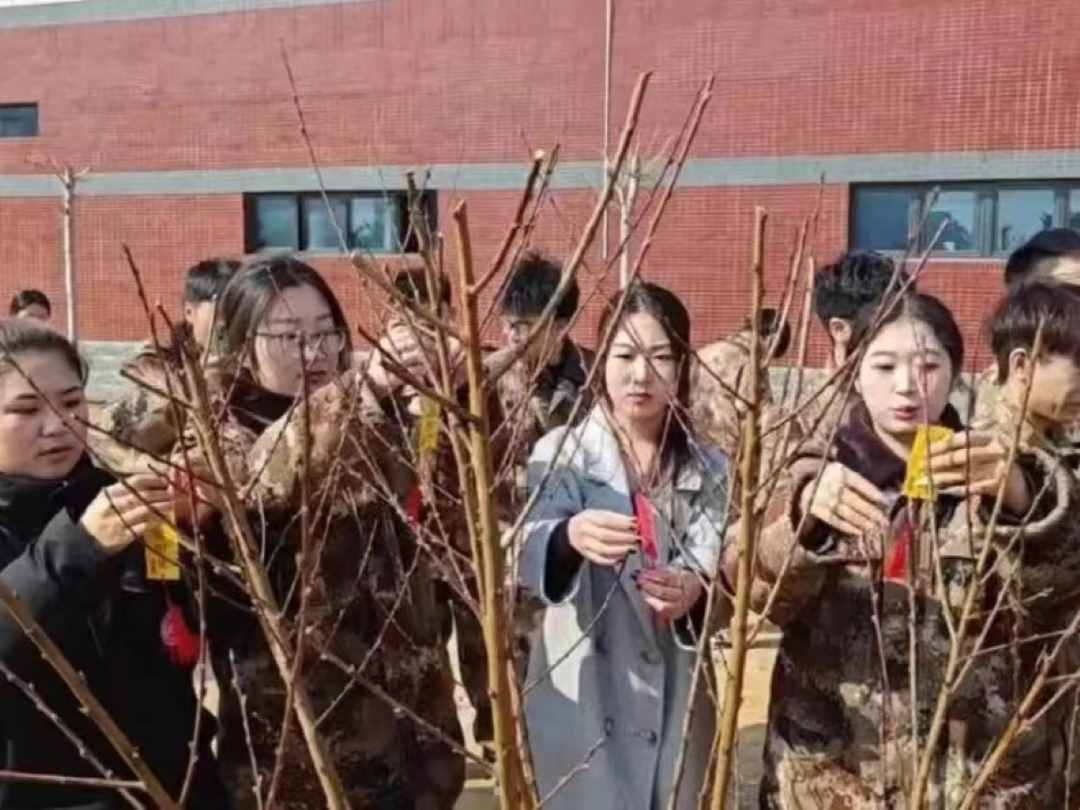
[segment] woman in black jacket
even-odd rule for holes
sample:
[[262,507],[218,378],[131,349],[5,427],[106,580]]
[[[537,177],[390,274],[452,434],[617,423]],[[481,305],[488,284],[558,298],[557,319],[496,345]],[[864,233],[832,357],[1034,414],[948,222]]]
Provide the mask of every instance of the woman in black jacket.
[[[86,408],[83,365],[74,347],[54,331],[23,321],[0,321],[0,581],[15,592],[114,719],[170,794],[179,797],[187,768],[197,709],[190,669],[173,663],[175,655],[165,644],[169,603],[163,587],[145,580],[145,549],[137,540],[154,520],[154,509],[167,510],[172,500],[165,480],[155,475],[134,476],[121,485],[90,463],[84,451]],[[41,656],[5,608],[0,606],[0,759],[5,772],[68,777],[103,777],[100,765],[118,779],[135,778],[53,669]],[[0,779],[0,808],[78,808],[82,810],[109,810],[129,805],[116,790],[12,778]],[[228,806],[207,743],[212,725],[205,722],[187,806],[219,809]],[[29,687],[58,718],[59,724],[50,719],[27,695]],[[59,723],[80,741],[79,747],[60,729]]]

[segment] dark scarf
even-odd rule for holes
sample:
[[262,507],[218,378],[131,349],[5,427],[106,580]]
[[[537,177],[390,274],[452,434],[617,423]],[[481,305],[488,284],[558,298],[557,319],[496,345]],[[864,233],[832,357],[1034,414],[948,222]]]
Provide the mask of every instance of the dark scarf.
[[241,369],[227,384],[225,391],[228,396],[228,406],[232,415],[242,426],[260,434],[271,424],[286,414],[295,402],[295,398],[271,392],[260,385],[248,369]]
[[[860,398],[853,403],[837,433],[835,443],[835,458],[850,469],[858,473],[883,491],[891,490],[897,491],[902,487],[906,474],[907,462],[899,457],[883,442],[874,429],[865,403]],[[958,414],[952,405],[947,405],[938,423],[955,431],[964,429]]]

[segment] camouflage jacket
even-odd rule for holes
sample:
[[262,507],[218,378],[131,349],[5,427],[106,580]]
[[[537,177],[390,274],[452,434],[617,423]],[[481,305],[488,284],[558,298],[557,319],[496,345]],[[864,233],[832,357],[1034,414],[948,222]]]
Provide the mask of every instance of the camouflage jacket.
[[[155,457],[167,457],[183,430],[184,410],[178,405],[175,409],[165,394],[171,385],[179,389],[184,376],[175,352],[169,348],[159,354],[151,343],[143,344],[137,355],[123,366],[124,375],[134,379],[132,390],[119,400],[107,406],[94,421],[94,427],[88,437],[93,457],[100,467],[122,474],[145,471],[147,463]],[[183,390],[176,390],[176,396],[184,398]]]
[[[891,454],[874,434],[864,407],[857,403],[848,414],[833,449],[806,453],[793,464],[783,492],[772,501],[758,545],[753,592],[754,609],[765,610],[772,585],[777,589],[768,617],[784,629],[773,678],[761,796],[762,808],[907,808],[915,740],[925,741],[944,678],[950,647],[949,617],[956,621],[987,536],[989,505],[983,498],[941,498],[931,507],[897,499],[889,534],[861,543],[819,525],[797,540],[798,493],[813,481],[824,459],[840,460],[886,492],[899,493],[906,464]],[[1043,449],[1025,446],[1019,461],[1037,497],[1026,527],[1006,514],[994,528],[982,592],[961,653],[966,662],[979,644],[979,657],[956,684],[929,782],[932,806],[954,807],[1024,698],[1041,655],[1050,648],[1040,634],[1061,630],[1080,586],[1080,484],[1073,470]],[[1039,716],[1014,744],[977,803],[980,809],[1062,807],[1064,750],[1060,708]],[[880,542],[886,561],[906,560],[906,573],[885,578],[881,563],[868,564],[864,549]],[[938,526],[935,543],[929,508]]]
[[[744,407],[734,394],[748,398],[751,392],[748,373],[750,334],[745,330],[729,338],[706,346],[698,352],[691,371],[690,414],[697,434],[719,447],[735,462],[741,456]],[[762,478],[769,477],[770,471],[782,469],[798,446],[805,429],[801,417],[774,400],[773,391],[766,372],[762,393],[762,405],[760,421],[762,441],[760,446]],[[732,481],[732,500],[737,503],[739,486],[737,474]]]
[[[708,345],[699,350],[691,372],[691,417],[699,434],[721,447],[733,460],[739,456],[742,410],[734,394],[749,398],[749,376],[746,372],[750,358],[750,333],[745,330],[728,338]],[[766,384],[763,389],[766,406],[771,400],[771,388]]]
[[[998,370],[996,362],[979,374],[975,380],[975,403],[973,423],[978,424],[994,421],[1002,407],[1002,389],[998,379]],[[1054,442],[1059,448],[1069,447],[1080,448],[1080,422],[1059,427]]]
[[[296,403],[261,390],[242,378],[217,387],[227,415],[219,431],[231,474],[246,492],[247,514],[294,646],[304,639],[303,680],[353,807],[452,808],[464,781],[464,762],[445,741],[461,739],[429,562],[402,518],[400,503],[414,479],[402,456],[403,437],[351,374]],[[265,790],[273,768],[285,697],[282,680],[245,594],[220,582],[207,607],[215,669],[224,687],[237,680],[247,705],[233,689],[223,689],[221,719],[224,731],[219,758],[237,807],[253,807],[251,761],[253,755]],[[285,755],[278,806],[293,809],[323,806],[322,793],[300,733],[293,730]],[[211,550],[232,559],[221,537]],[[306,467],[308,527],[302,528]],[[363,681],[357,681],[340,666],[352,668]],[[375,692],[374,687],[391,696],[393,704]],[[295,626],[303,614],[303,632]]]
[[[529,455],[539,438],[555,428],[582,421],[592,406],[592,392],[587,386],[589,374],[595,359],[593,351],[566,340],[558,360],[530,377],[527,366],[520,360],[505,368],[512,349],[495,352],[487,357],[485,363],[490,373],[500,373],[496,385],[503,418],[500,430],[505,434],[505,441],[509,448],[508,460],[523,471]],[[519,483],[524,486],[523,477]]]

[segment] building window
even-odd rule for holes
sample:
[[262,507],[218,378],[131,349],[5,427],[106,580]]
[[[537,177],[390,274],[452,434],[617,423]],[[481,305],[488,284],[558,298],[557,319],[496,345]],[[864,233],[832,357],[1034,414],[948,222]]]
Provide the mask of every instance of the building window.
[[[265,193],[245,195],[246,252],[252,253],[266,249],[287,249],[310,252],[340,252],[342,235],[348,248],[379,253],[416,251],[415,237],[410,227],[406,195],[401,192],[328,192],[329,207],[319,192]],[[422,200],[422,209],[434,229],[434,193],[426,192]]]
[[[1042,230],[1063,226],[1080,227],[1080,181],[1051,181],[1011,182],[892,185],[867,184],[852,187],[850,240],[853,248],[903,253],[920,220],[925,225],[913,242],[915,251],[925,250],[941,228],[935,252],[938,256],[978,257],[1005,256]],[[936,187],[939,191],[932,209],[924,215]]]
[[24,104],[0,104],[0,138],[10,138],[31,137],[39,135],[38,120],[38,105],[34,102]]

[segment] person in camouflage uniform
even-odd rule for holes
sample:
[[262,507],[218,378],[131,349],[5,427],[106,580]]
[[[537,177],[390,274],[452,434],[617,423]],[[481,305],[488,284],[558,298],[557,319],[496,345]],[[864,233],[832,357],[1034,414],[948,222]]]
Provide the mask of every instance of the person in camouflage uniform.
[[[991,344],[995,359],[992,395],[980,401],[979,423],[1021,424],[1020,439],[1024,446],[1035,447],[1058,458],[1074,471],[1080,467],[1080,406],[1080,287],[1056,284],[1051,280],[1032,279],[1018,285],[1000,301],[990,320]],[[1080,747],[1079,730],[1072,724],[1070,708],[1063,733],[1073,751],[1067,758],[1073,808],[1080,806]],[[1057,668],[1063,677],[1080,670],[1080,639],[1072,639],[1060,656]],[[1063,606],[1061,619],[1066,622],[1080,607],[1080,599]],[[1041,357],[1033,360],[1031,353],[1040,323],[1042,327]],[[1019,415],[1026,395],[1028,411],[1022,421]],[[1070,702],[1075,703],[1078,697],[1074,689]]]
[[[344,316],[332,292],[314,270],[289,257],[254,262],[239,273],[221,299],[228,353],[238,370],[212,371],[215,411],[224,414],[218,430],[230,472],[246,498],[247,513],[293,646],[303,645],[302,682],[320,719],[319,728],[353,806],[411,810],[452,810],[464,784],[464,761],[454,747],[461,739],[430,560],[403,518],[400,505],[415,482],[400,429],[379,403],[361,371],[345,373],[351,351]],[[237,808],[256,807],[252,786],[269,787],[284,716],[286,689],[246,594],[225,577],[214,577],[207,609],[210,647],[222,687],[220,763]],[[323,806],[323,794],[300,732],[294,728],[283,755],[276,806],[293,810]],[[220,531],[208,530],[210,553],[232,561],[227,522],[217,518]],[[197,469],[207,468],[193,441],[185,445]],[[305,479],[308,483],[308,529],[303,529]]]
[[[177,386],[183,379],[181,353],[186,346],[204,356],[211,346],[216,300],[241,263],[232,259],[214,258],[199,262],[188,270],[184,293],[184,320],[171,344],[158,351],[152,342],[145,343],[134,358],[124,365],[122,373],[135,382],[132,391],[103,410],[89,436],[93,456],[101,467],[127,474],[146,470],[147,461],[168,455],[183,430],[183,411],[174,408],[164,393],[168,392],[170,383]],[[176,396],[184,397],[184,391],[175,391]]]
[[827,440],[843,420],[849,406],[855,397],[844,368],[859,347],[852,330],[861,313],[878,310],[888,292],[896,293],[906,285],[909,290],[915,289],[907,273],[886,256],[872,251],[850,251],[840,255],[832,262],[820,268],[814,276],[813,302],[814,312],[829,338],[830,347],[820,384],[815,384],[809,379],[804,382],[796,406],[801,432],[807,436],[817,436]]
[[[1080,232],[1070,228],[1057,228],[1040,232],[1011,254],[1005,266],[1004,282],[1008,290],[1015,290],[1028,283],[1034,283],[1058,286],[1067,291],[1080,289]],[[1002,376],[996,361],[978,375],[975,381],[975,401],[974,418],[979,421],[992,418],[997,409]],[[1072,425],[1067,430],[1073,443],[1080,444],[1080,425]]]
[[524,473],[528,457],[539,438],[555,428],[579,423],[589,411],[593,400],[589,374],[595,358],[591,350],[576,343],[568,335],[578,310],[580,293],[576,280],[571,282],[555,309],[553,318],[543,332],[525,348],[525,340],[556,292],[562,272],[560,265],[537,251],[523,256],[514,267],[498,307],[506,348],[488,355],[485,365],[488,375],[494,378],[504,420],[500,428],[509,446],[507,458],[515,484],[513,500],[504,505],[505,517],[512,522],[523,504]]
[[[729,337],[706,346],[697,351],[691,375],[691,417],[699,433],[721,448],[733,459],[738,459],[741,442],[741,422],[745,409],[739,398],[750,399],[749,368],[752,328],[749,320],[740,331]],[[786,353],[790,342],[790,325],[781,321],[775,309],[767,308],[762,311],[760,356],[771,361],[778,359]],[[762,391],[767,422],[777,419],[771,385],[766,378]]]
[[[581,424],[595,403],[590,375],[596,357],[593,351],[573,341],[568,334],[578,313],[580,292],[576,279],[571,281],[555,308],[553,318],[532,343],[525,347],[526,338],[556,294],[563,268],[555,261],[536,250],[525,254],[514,266],[499,304],[500,319],[506,347],[486,357],[486,374],[494,378],[503,420],[494,437],[504,447],[503,462],[497,474],[501,484],[498,500],[500,519],[504,528],[504,543],[510,551],[508,573],[515,591],[519,563],[516,554],[524,538],[509,531],[519,521],[527,501],[527,462],[538,441],[552,430]],[[523,679],[529,654],[529,639],[541,619],[542,601],[519,593],[515,617],[516,652],[518,673]]]
[[[472,559],[472,545],[451,433],[455,428],[441,403],[421,393],[395,373],[395,366],[404,367],[411,375],[441,390],[435,333],[430,325],[395,301],[378,346],[370,352],[364,371],[387,413],[407,438],[407,454],[417,478],[403,499],[403,509],[412,528],[431,551],[432,573],[437,579],[441,629],[446,642],[454,634],[457,662],[462,684],[476,713],[473,736],[480,742],[491,741],[493,731],[488,682],[486,645],[477,611],[478,598]],[[451,312],[451,283],[443,273],[430,277],[425,267],[400,271],[393,280],[394,288],[412,305],[446,318]],[[456,340],[448,337],[448,359],[456,367],[452,384],[459,387],[462,370],[460,348]],[[493,424],[499,423],[498,401],[492,394],[487,407]],[[457,391],[458,402],[467,403],[468,394],[463,388]]]
[[[834,445],[809,448],[793,463],[784,488],[771,503],[758,544],[752,603],[784,629],[773,677],[760,802],[763,808],[907,808],[913,779],[912,761],[928,734],[950,650],[949,614],[956,619],[975,576],[984,582],[979,611],[968,630],[961,655],[980,655],[954,687],[929,782],[930,800],[955,806],[1013,716],[1051,642],[1039,634],[1063,627],[1062,611],[1080,584],[1080,482],[1070,466],[1041,448],[1025,445],[1010,469],[1005,438],[1014,425],[1006,420],[957,434],[931,448],[931,469],[940,489],[937,500],[910,500],[901,494],[911,441],[922,420],[963,431],[947,400],[963,359],[963,341],[950,313],[934,298],[909,293],[871,341],[858,373],[863,396],[846,413]],[[1052,707],[1032,720],[988,783],[976,806],[989,809],[1062,807],[1064,795],[1062,709]],[[994,545],[987,570],[977,568],[998,483],[1006,480],[1003,511],[988,541]],[[726,558],[727,578],[735,577],[735,551]]]
[[[559,265],[537,253],[528,253],[514,267],[498,305],[506,348],[486,354],[485,371],[494,382],[488,408],[498,485],[496,500],[502,524],[511,526],[524,504],[524,470],[533,445],[545,433],[587,413],[591,401],[587,381],[593,353],[564,336],[577,310],[579,293],[576,283],[572,284],[556,310],[554,321],[544,335],[520,353],[524,339],[553,296],[561,274]],[[373,377],[388,394],[391,409],[410,433],[420,480],[406,504],[423,537],[447,548],[438,572],[447,589],[445,603],[456,634],[459,667],[463,684],[477,713],[473,734],[479,742],[489,742],[493,734],[489,693],[486,649],[475,608],[476,592],[471,569],[471,547],[461,502],[457,466],[447,433],[450,429],[443,410],[396,379],[383,357],[389,356],[423,379],[436,364],[433,341],[418,324],[409,325],[402,314],[392,318],[371,364]],[[429,291],[428,275],[421,269],[400,272],[394,281],[395,288],[415,304],[449,310],[451,288],[445,277],[435,278],[436,290]],[[525,609],[520,617],[519,654],[529,620]]]

